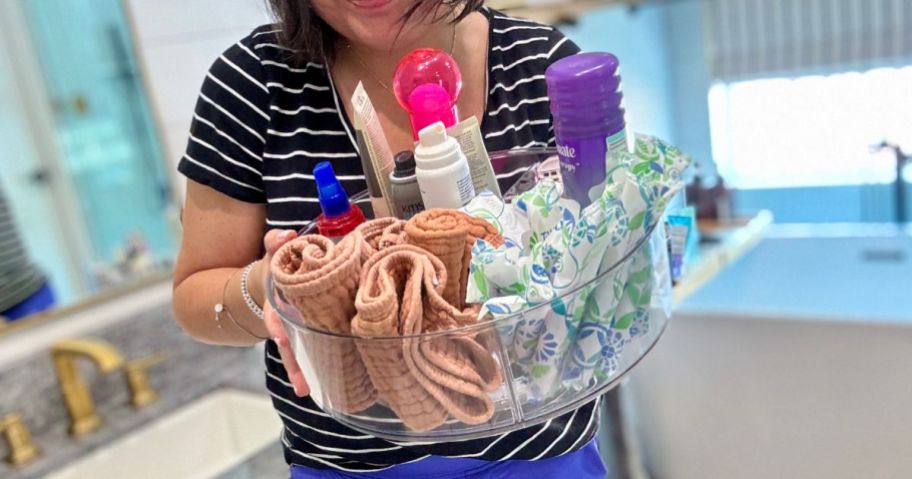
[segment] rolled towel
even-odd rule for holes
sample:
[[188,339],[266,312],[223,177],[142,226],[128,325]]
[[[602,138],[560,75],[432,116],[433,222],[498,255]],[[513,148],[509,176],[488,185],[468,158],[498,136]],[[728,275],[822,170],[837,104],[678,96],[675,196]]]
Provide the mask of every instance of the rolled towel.
[[[447,414],[443,405],[426,391],[412,374],[405,360],[401,337],[400,317],[423,314],[421,304],[401,304],[400,292],[420,296],[426,282],[436,282],[436,270],[443,268],[439,260],[428,255],[397,255],[394,247],[375,255],[365,264],[362,276],[362,285],[357,294],[355,304],[358,312],[352,323],[352,333],[363,338],[355,341],[380,397],[396,414],[409,429],[422,432],[431,430],[443,424]],[[387,337],[396,339],[375,339],[378,337]]]
[[[297,238],[283,245],[272,258],[271,269],[276,287],[282,292],[286,300],[298,310],[301,320],[306,326],[325,332],[347,335],[351,333],[351,321],[355,314],[355,300],[361,269],[362,248],[364,244],[362,235],[357,230],[337,244],[320,235],[308,235]],[[326,397],[334,409],[349,413],[361,412],[375,403],[377,394],[353,340],[345,337],[302,331],[295,334],[293,340],[300,341],[314,369]]]
[[361,234],[363,243],[362,264],[368,260],[374,254],[387,246],[384,240],[387,229],[393,228],[397,227],[401,229],[405,222],[390,216],[364,222],[356,228],[356,231]]
[[484,239],[496,247],[502,244],[503,239],[494,226],[487,222],[456,210],[438,209],[430,209],[418,214],[409,220],[405,226],[405,235],[408,243],[419,247],[438,257],[444,263],[449,279],[442,295],[447,302],[460,309],[464,306],[467,281],[471,256],[471,249],[477,239]]
[[381,398],[387,402],[408,428],[418,431],[426,431],[441,425],[448,413],[466,424],[480,424],[490,419],[494,409],[490,394],[502,384],[499,365],[491,352],[479,343],[472,334],[459,335],[439,334],[429,338],[416,338],[418,334],[443,330],[472,321],[477,317],[474,311],[459,311],[440,297],[448,278],[443,263],[436,257],[412,245],[400,245],[383,250],[368,261],[362,276],[362,287],[356,299],[357,315],[352,326],[355,334],[367,337],[378,336],[406,336],[401,339],[360,339],[357,344]]

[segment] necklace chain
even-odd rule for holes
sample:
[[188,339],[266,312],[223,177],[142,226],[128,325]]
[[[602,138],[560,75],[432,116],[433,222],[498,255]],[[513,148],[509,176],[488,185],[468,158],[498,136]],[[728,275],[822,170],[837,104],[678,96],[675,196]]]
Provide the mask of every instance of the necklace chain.
[[[385,83],[372,74],[366,63],[356,51],[352,49],[352,45],[349,41],[346,46],[348,50],[352,52],[358,62],[372,79],[384,89],[391,93],[392,93],[392,89]],[[455,51],[457,35],[457,24],[454,23],[450,49],[449,50],[448,54],[452,57]]]

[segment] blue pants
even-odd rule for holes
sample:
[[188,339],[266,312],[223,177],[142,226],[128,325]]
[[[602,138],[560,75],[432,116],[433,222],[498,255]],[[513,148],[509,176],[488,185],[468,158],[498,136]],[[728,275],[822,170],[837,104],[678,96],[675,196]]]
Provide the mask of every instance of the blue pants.
[[593,439],[584,447],[574,452],[551,458],[535,461],[512,460],[500,461],[488,461],[466,458],[454,458],[431,456],[415,462],[394,466],[378,472],[356,473],[333,470],[319,470],[298,466],[291,467],[291,479],[342,479],[346,478],[397,479],[446,479],[469,478],[537,478],[564,477],[574,479],[603,479],[607,477],[607,471],[598,452],[596,441]]
[[7,320],[12,321],[47,310],[55,304],[55,298],[52,290],[46,282],[40,289],[24,300],[5,311],[0,312],[0,316],[4,316]]

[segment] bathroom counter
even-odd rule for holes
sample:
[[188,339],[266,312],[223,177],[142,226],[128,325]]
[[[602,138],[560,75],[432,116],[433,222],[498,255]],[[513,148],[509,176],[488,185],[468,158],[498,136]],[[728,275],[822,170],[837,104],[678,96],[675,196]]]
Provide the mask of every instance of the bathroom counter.
[[701,238],[701,242],[696,258],[692,261],[681,280],[675,286],[673,291],[675,304],[680,304],[688,297],[759,243],[766,231],[773,221],[773,216],[768,210],[763,210],[752,216],[724,223],[709,221],[698,222]]
[[[103,448],[161,417],[218,389],[233,389],[252,392],[266,397],[263,375],[263,353],[261,348],[236,348],[209,346],[196,342],[186,335],[172,318],[169,303],[166,302],[91,332],[83,332],[77,337],[96,337],[110,342],[128,359],[136,359],[163,350],[167,356],[165,364],[153,367],[149,373],[151,385],[160,395],[159,400],[140,410],[133,409],[129,404],[129,392],[121,374],[98,375],[86,368],[86,378],[90,383],[96,407],[104,422],[99,430],[79,440],[70,437],[67,432],[69,421],[53,370],[50,354],[46,351],[16,359],[0,369],[0,412],[18,412],[22,414],[42,455],[33,462],[21,468],[14,468],[0,460],[0,477],[7,479],[31,479],[45,476],[96,450]],[[266,452],[262,452],[249,462],[263,461]],[[279,448],[277,465],[285,469]],[[256,475],[250,477],[275,477],[271,475]]]

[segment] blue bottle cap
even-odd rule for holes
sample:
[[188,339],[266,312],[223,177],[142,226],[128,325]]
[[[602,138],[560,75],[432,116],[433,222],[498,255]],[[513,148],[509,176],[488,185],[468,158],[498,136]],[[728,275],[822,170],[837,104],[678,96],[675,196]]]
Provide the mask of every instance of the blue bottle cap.
[[332,167],[329,162],[324,161],[316,165],[313,171],[314,178],[317,184],[319,203],[323,212],[326,217],[335,217],[343,215],[349,212],[351,208],[348,196],[335,175]]

